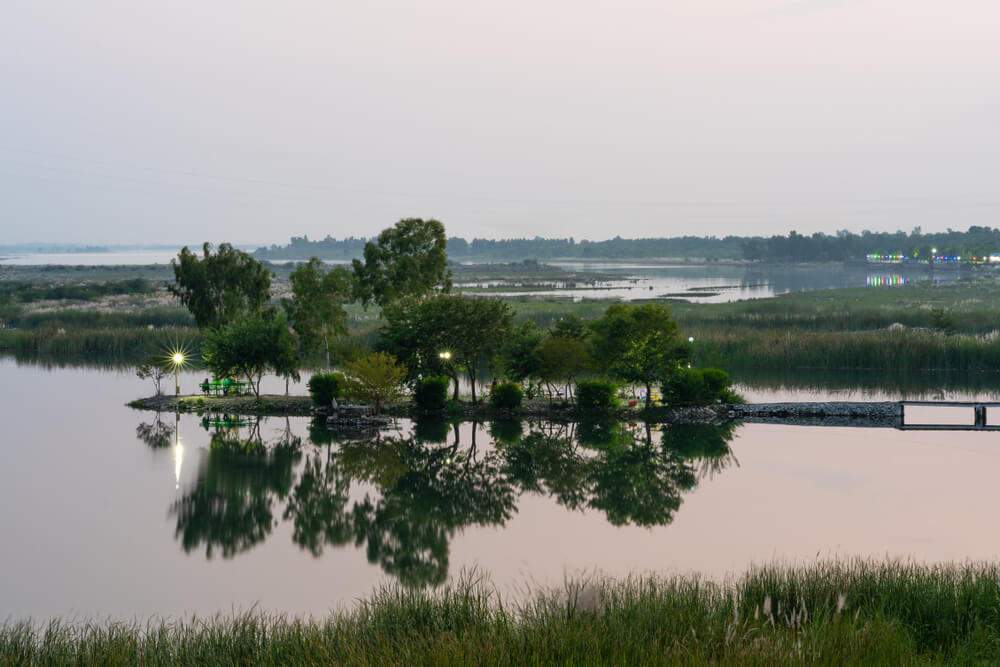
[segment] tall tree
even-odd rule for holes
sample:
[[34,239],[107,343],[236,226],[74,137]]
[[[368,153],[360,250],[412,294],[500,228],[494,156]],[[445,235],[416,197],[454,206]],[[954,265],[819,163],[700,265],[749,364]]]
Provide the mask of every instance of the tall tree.
[[667,308],[659,304],[652,303],[641,305],[612,304],[601,317],[590,323],[593,333],[591,343],[591,355],[607,373],[628,382],[644,385],[646,389],[646,407],[650,406],[652,385],[669,377],[690,354],[690,345],[680,340],[678,326]]
[[356,280],[356,297],[366,304],[374,302],[383,307],[401,298],[408,297],[422,297],[436,292],[447,293],[451,288],[451,272],[447,265],[445,228],[439,221],[431,219],[408,218],[399,221],[394,227],[383,230],[374,242],[368,242],[363,250],[364,262],[354,258],[352,265]]
[[227,243],[221,244],[215,253],[211,253],[211,244],[206,242],[203,246],[203,258],[199,257],[185,246],[176,258],[171,260],[175,278],[175,283],[168,286],[169,291],[180,299],[192,314],[200,328],[217,328],[232,322],[242,313],[259,311],[270,297],[271,272],[260,262]]
[[326,368],[330,369],[330,344],[333,337],[347,335],[347,315],[342,304],[350,299],[352,288],[352,273],[344,267],[337,267],[325,272],[319,258],[313,257],[308,262],[297,267],[289,276],[292,290],[292,299],[282,299],[282,304],[295,331],[298,335],[307,358],[323,350]]

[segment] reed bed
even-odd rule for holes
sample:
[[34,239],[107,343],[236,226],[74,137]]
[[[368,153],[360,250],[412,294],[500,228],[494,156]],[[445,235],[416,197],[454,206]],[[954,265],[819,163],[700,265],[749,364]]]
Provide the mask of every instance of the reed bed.
[[894,373],[912,373],[935,370],[967,373],[1000,370],[1000,339],[994,336],[952,335],[932,331],[812,332],[781,330],[700,330],[690,330],[697,341],[694,350],[694,361],[701,366],[716,366],[728,369],[774,368],[879,370]]
[[191,350],[200,350],[200,335],[196,328],[132,328],[67,329],[0,329],[0,350],[11,354],[19,361],[34,361],[71,364],[128,365],[139,363],[151,352],[161,352],[182,342]]
[[529,595],[526,603],[503,603],[483,576],[465,575],[455,584],[427,593],[396,587],[381,588],[351,612],[338,613],[323,620],[270,616],[255,611],[230,617],[137,623],[8,622],[0,627],[0,662],[7,664],[470,664],[903,664],[994,664],[1000,661],[1000,573],[995,563],[930,566],[898,561],[853,560],[796,567],[777,565],[754,568],[738,579],[719,583],[696,577],[638,576],[617,580],[593,576]]
[[811,332],[884,330],[893,325],[901,325],[908,328],[947,329],[966,334],[986,334],[1000,327],[997,316],[1000,311],[1000,285],[987,281],[965,281],[948,285],[918,284],[886,289],[848,288],[786,294],[769,298],[714,304],[677,303],[669,306],[683,329],[730,329],[751,330],[782,329]]

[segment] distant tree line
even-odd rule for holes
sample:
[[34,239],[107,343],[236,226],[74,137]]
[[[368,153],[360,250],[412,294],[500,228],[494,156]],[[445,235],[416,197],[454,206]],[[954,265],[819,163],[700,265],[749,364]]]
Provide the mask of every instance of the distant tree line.
[[786,236],[779,235],[768,238],[746,238],[741,241],[742,255],[747,260],[790,262],[848,261],[864,259],[869,254],[903,255],[919,261],[927,260],[935,249],[939,255],[956,256],[968,259],[1000,252],[1000,229],[972,225],[966,232],[950,230],[941,233],[923,234],[920,227],[916,227],[908,234],[902,231],[893,233],[864,231],[858,234],[841,230],[833,236],[817,232],[808,237],[792,231]]
[[[881,232],[864,231],[859,234],[841,230],[832,235],[819,232],[806,236],[793,231],[786,235],[770,236],[683,237],[630,239],[618,237],[604,241],[577,240],[573,238],[474,239],[470,241],[457,237],[447,238],[447,254],[452,259],[506,260],[567,258],[572,259],[622,259],[676,257],[707,259],[744,259],[753,261],[796,262],[850,261],[864,259],[867,254],[903,254],[911,258],[926,259],[934,248],[940,254],[971,258],[1000,252],[1000,229],[972,225],[968,230],[923,234],[918,226],[911,231]],[[257,249],[252,255],[262,260],[303,259],[311,257],[348,260],[362,257],[369,239],[350,237],[340,240],[329,237],[315,242],[304,236],[293,237],[288,245]]]
[[[566,258],[571,259],[603,258],[612,259],[670,257],[686,257],[712,259],[738,259],[742,258],[741,237],[729,236],[723,238],[687,236],[670,238],[627,239],[619,237],[604,241],[577,240],[573,238],[548,239],[537,236],[529,239],[474,239],[470,241],[459,237],[447,238],[447,254],[453,259],[509,260]],[[293,237],[286,246],[259,247],[253,254],[259,260],[305,259],[314,256],[322,259],[347,259],[360,258],[369,239],[350,237],[338,240],[328,236],[324,240],[311,241],[307,236]]]

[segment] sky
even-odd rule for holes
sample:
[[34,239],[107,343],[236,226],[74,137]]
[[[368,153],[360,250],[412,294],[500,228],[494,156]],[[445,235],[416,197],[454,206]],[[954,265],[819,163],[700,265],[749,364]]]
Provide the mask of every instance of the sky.
[[291,236],[372,236],[404,217],[437,218],[451,235],[468,238],[724,236],[923,228],[924,232],[1000,225],[1000,7],[994,0],[511,0],[258,1],[12,0],[0,4],[0,242],[284,244]]

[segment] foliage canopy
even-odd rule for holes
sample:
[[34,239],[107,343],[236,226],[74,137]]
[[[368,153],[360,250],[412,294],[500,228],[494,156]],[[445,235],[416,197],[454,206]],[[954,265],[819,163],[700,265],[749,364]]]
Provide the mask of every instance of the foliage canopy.
[[433,219],[408,218],[398,221],[394,227],[383,230],[374,242],[366,243],[363,254],[365,260],[352,259],[353,272],[356,278],[356,297],[364,304],[374,302],[383,307],[399,299],[409,297],[419,298],[435,292],[446,293],[451,290],[451,272],[447,264],[446,244],[447,240],[443,224]]
[[221,243],[214,255],[211,251],[211,244],[206,242],[203,246],[203,258],[199,257],[185,246],[171,262],[175,278],[175,283],[168,286],[169,291],[180,299],[193,315],[199,328],[218,328],[228,324],[244,313],[259,311],[270,298],[271,273],[262,263],[227,243]]

